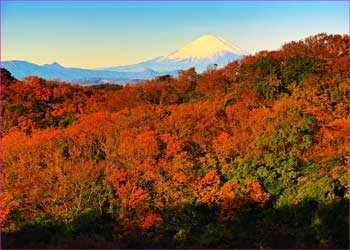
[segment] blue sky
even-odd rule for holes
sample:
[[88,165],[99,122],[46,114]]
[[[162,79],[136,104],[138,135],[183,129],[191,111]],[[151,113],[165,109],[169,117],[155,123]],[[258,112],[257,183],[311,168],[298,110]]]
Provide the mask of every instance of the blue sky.
[[261,50],[268,50],[277,49],[286,42],[293,40],[299,40],[311,35],[322,32],[344,34],[349,33],[349,3],[345,1],[338,2],[227,2],[95,2],[26,2],[5,1],[1,3],[1,44],[2,60],[25,60],[39,64],[58,62],[65,66],[75,67],[92,68],[131,64],[168,54],[197,38],[205,34],[212,34],[223,38],[252,53]]

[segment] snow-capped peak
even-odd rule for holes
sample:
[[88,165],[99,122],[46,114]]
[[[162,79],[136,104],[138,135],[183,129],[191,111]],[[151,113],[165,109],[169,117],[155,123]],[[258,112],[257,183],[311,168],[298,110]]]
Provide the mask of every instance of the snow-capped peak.
[[172,53],[160,59],[162,60],[181,60],[190,58],[194,58],[198,59],[203,58],[209,58],[221,56],[227,53],[232,53],[238,55],[243,55],[243,51],[235,45],[221,38],[216,37],[212,35],[204,35],[187,45]]

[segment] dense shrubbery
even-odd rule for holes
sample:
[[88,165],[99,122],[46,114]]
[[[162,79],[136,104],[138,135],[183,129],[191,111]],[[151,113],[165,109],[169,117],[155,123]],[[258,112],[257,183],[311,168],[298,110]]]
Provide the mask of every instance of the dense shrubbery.
[[88,247],[92,248],[127,247],[313,248],[348,248],[349,154],[349,96],[348,75],[349,36],[319,34],[298,42],[287,43],[278,51],[264,51],[232,63],[221,69],[212,68],[200,75],[193,69],[180,72],[179,77],[163,76],[147,82],[128,86],[105,85],[85,87],[31,77],[18,81],[2,68],[3,132],[2,227],[3,247],[54,247],[67,248]]

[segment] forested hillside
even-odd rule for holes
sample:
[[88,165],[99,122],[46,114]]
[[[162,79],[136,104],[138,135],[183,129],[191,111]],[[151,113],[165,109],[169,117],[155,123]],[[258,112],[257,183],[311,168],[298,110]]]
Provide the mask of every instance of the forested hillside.
[[350,132],[349,101],[349,36],[319,34],[300,41],[287,43],[279,51],[263,51],[234,62],[221,69],[210,66],[203,74],[197,74],[194,68],[179,72],[179,77],[161,76],[147,82],[123,86],[107,84],[85,87],[31,77],[16,81],[5,68],[1,70],[2,112],[2,247],[13,248],[116,248],[120,247],[207,248],[349,248],[349,154]]

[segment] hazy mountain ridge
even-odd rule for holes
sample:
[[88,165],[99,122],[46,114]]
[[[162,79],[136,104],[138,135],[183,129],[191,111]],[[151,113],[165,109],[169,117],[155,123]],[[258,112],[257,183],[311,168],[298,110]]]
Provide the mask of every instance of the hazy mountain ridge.
[[[84,79],[87,80],[95,78],[96,79],[98,78],[102,81],[107,78],[109,82],[116,82],[139,79],[140,81],[150,79],[163,74],[163,73],[158,72],[148,69],[137,72],[121,72],[102,70],[85,69],[75,68],[67,68],[57,63],[49,64],[39,65],[24,61],[15,60],[13,61],[6,61],[2,62],[2,67],[8,70],[18,79],[31,75],[35,75],[47,79],[58,79],[66,81],[75,82],[83,82]],[[176,74],[176,72],[169,72],[173,74]]]
[[164,71],[172,71],[182,69],[187,69],[195,66],[197,72],[203,72],[210,64],[216,64],[220,67],[223,67],[230,62],[241,58],[245,54],[239,47],[220,38],[210,35],[205,35],[199,38],[166,56],[158,57],[154,59],[135,64],[123,66],[116,66],[107,68],[103,68],[100,70],[107,70],[125,72],[139,71],[148,68],[161,72]]
[[47,79],[56,79],[83,84],[90,84],[107,82],[118,83],[136,83],[134,82],[149,80],[161,75],[171,75],[176,76],[179,70],[185,70],[194,66],[196,71],[200,73],[207,69],[208,65],[216,64],[219,68],[225,66],[230,62],[241,58],[244,53],[240,48],[220,38],[210,35],[205,35],[201,37],[166,56],[158,57],[154,59],[135,64],[123,66],[118,66],[96,69],[87,69],[64,67],[56,62],[49,64],[39,65],[25,61],[15,60],[2,62],[2,67],[10,71],[17,80],[27,76],[34,75]]

